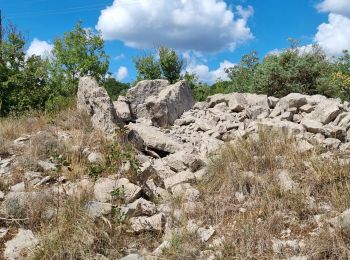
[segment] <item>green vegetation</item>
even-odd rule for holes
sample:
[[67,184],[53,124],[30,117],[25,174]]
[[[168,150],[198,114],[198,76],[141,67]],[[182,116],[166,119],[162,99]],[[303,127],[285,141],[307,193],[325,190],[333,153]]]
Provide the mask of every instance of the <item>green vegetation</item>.
[[107,77],[108,73],[109,60],[104,50],[104,42],[101,36],[83,28],[81,23],[79,22],[72,31],[65,33],[63,37],[57,38],[54,43],[54,47],[52,52],[49,56],[44,58],[34,55],[29,57],[26,55],[25,48],[26,41],[22,34],[14,28],[8,26],[1,45],[0,46],[0,116],[8,116],[10,113],[17,114],[32,110],[38,110],[55,111],[60,110],[70,104],[74,99],[77,89],[77,85],[78,77],[88,75],[95,77],[101,85],[105,84],[108,91],[114,99],[129,86]]
[[[88,29],[83,28],[79,21],[74,29],[55,40],[53,51],[45,58],[33,55],[28,57],[25,51],[26,42],[22,34],[8,25],[2,44],[0,46],[0,117],[6,116],[10,114],[22,114],[27,111],[35,110],[56,111],[66,107],[74,101],[79,77],[87,75],[92,76],[105,88],[113,100],[117,99],[120,94],[124,95],[131,85],[119,82],[108,73],[109,59],[104,50],[104,42],[101,36]],[[299,47],[297,41],[291,39],[291,46],[277,53],[269,54],[261,60],[255,50],[243,56],[237,65],[226,69],[228,80],[216,82],[211,86],[206,83],[200,82],[197,75],[184,72],[185,65],[183,59],[175,50],[165,47],[160,47],[155,51],[133,59],[137,73],[136,83],[141,80],[150,79],[167,79],[171,84],[183,78],[188,81],[197,101],[204,101],[210,95],[218,93],[245,92],[264,94],[280,97],[292,92],[298,92],[304,94],[320,94],[330,97],[338,97],[344,100],[350,100],[350,54],[346,50],[341,57],[328,58],[321,48],[315,45],[306,50]]]
[[[179,57],[175,50],[165,47],[159,47],[156,53],[145,54],[144,56],[135,57],[134,60],[135,67],[137,71],[137,78],[136,82],[141,80],[145,80],[162,79],[160,78],[166,79],[172,84],[181,79],[181,74],[184,64],[183,58]],[[156,57],[159,56],[159,59]]]

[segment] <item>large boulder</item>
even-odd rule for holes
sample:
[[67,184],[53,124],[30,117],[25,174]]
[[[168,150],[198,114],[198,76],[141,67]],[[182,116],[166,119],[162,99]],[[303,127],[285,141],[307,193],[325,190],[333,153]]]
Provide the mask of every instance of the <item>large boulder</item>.
[[115,101],[113,102],[114,108],[116,112],[118,118],[120,118],[123,122],[127,122],[131,120],[132,119],[129,102],[128,102],[127,98],[123,96],[119,96],[117,101]]
[[98,83],[93,78],[89,77],[83,77],[79,79],[79,84],[77,96],[77,109],[85,111],[90,115],[94,128],[98,129],[107,136],[112,136],[118,128],[117,124],[118,122],[117,116],[114,109],[113,104],[107,92],[104,88],[99,87]]
[[186,111],[192,108],[195,102],[192,92],[186,81],[180,81],[175,84],[168,86],[160,91],[158,95],[149,97],[146,100],[146,109],[149,117],[155,125],[162,126],[172,125],[176,119],[177,119]]
[[165,134],[157,128],[146,124],[140,123],[130,123],[127,127],[130,131],[128,135],[129,140],[134,143],[137,148],[144,151],[149,149],[157,153],[161,157],[165,157],[162,155],[167,155],[171,153],[174,153],[183,149],[182,145],[177,141],[171,137]]
[[130,103],[130,107],[133,117],[136,118],[147,117],[148,113],[147,111],[145,102],[148,97],[157,95],[165,88],[170,84],[167,80],[162,80],[158,79],[160,80],[144,80],[137,83],[137,85],[129,89],[127,93],[127,96]]
[[335,120],[340,113],[342,112],[341,107],[339,100],[335,99],[328,99],[321,102],[316,106],[315,110],[308,115],[308,118],[322,123],[323,124],[327,124]]

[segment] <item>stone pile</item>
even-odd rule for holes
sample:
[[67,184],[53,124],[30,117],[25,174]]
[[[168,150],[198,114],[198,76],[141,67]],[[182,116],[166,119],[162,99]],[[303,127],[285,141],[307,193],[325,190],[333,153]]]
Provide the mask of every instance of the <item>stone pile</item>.
[[[19,183],[10,188],[10,192],[0,192],[2,202],[2,212],[8,215],[13,215],[8,211],[14,203],[21,209],[36,200],[45,200],[48,191],[68,195],[78,194],[85,189],[93,191],[94,198],[87,204],[86,209],[91,218],[98,218],[108,214],[114,209],[114,200],[122,200],[117,210],[121,219],[128,219],[131,232],[136,233],[152,231],[164,234],[164,241],[152,254],[159,255],[163,249],[169,247],[170,218],[180,219],[182,215],[194,210],[200,206],[200,193],[192,184],[205,176],[209,155],[213,154],[227,142],[257,134],[261,130],[274,131],[294,136],[298,140],[300,152],[307,152],[317,146],[322,146],[328,149],[339,149],[346,150],[350,148],[350,107],[348,103],[318,95],[311,96],[293,93],[280,99],[264,95],[237,93],[213,95],[204,102],[195,103],[191,90],[185,80],[172,85],[165,80],[142,81],[128,91],[127,96],[121,96],[113,103],[105,90],[92,79],[85,77],[80,80],[77,107],[89,113],[93,126],[110,138],[118,128],[125,127],[129,141],[133,143],[138,153],[137,158],[140,164],[137,180],[132,182],[121,174],[131,166],[127,162],[118,174],[98,179],[95,183],[90,178],[83,178],[74,183],[59,179],[54,181],[48,176],[42,176],[43,172],[55,170],[57,166],[49,161],[37,162],[42,167],[42,172],[30,172],[25,173],[26,182],[35,187],[48,187],[47,191],[27,192],[25,183]],[[32,250],[40,242],[30,230],[20,230],[13,239],[6,242],[4,257],[8,259],[16,259],[24,251]],[[215,227],[204,227],[193,219],[186,228],[190,232],[195,232],[203,243],[213,243],[221,238],[215,238]],[[16,159],[15,154],[0,158],[0,176],[8,176]],[[183,210],[170,213],[169,200],[177,195],[184,198]],[[296,186],[284,171],[278,177],[282,190],[291,190]],[[83,153],[87,160],[93,163],[103,160],[102,155],[86,149]],[[349,225],[349,214],[346,210],[341,216],[332,220],[333,225]],[[19,146],[26,146],[32,137],[25,136],[13,142]],[[159,206],[151,202],[151,198],[158,198],[162,202]],[[59,137],[69,141],[69,134],[63,133]],[[143,258],[137,254],[133,259]],[[48,219],[53,215],[47,212]],[[276,241],[276,248],[281,248]],[[8,232],[3,229],[0,234]]]

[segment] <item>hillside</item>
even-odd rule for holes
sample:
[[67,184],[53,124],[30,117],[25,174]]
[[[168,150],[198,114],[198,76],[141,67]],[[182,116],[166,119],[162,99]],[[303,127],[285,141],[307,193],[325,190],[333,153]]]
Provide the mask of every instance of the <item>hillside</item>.
[[252,259],[350,259],[350,160],[350,103],[318,95],[290,94],[281,98],[247,93],[218,94],[208,97],[206,101],[196,103],[186,80],[171,84],[165,80],[146,80],[129,89],[126,96],[119,96],[118,101],[112,102],[106,91],[89,77],[82,77],[79,83],[76,106],[52,116],[39,114],[21,118],[8,118],[0,121],[0,191],[1,208],[0,223],[1,255],[4,259]]

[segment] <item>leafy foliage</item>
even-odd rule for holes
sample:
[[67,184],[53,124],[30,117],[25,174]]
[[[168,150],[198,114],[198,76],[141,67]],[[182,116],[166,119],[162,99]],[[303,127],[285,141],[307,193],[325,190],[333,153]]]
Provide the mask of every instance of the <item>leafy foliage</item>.
[[[145,54],[144,56],[136,57],[134,58],[134,62],[137,73],[137,81],[143,80],[166,79],[172,84],[181,78],[181,73],[184,63],[183,58],[182,60],[174,50],[166,47],[161,47],[157,49],[157,53]],[[156,54],[160,57],[158,59]]]
[[130,86],[129,84],[120,82],[115,79],[115,78],[110,77],[106,79],[104,83],[104,86],[112,100],[114,101],[117,100],[119,95],[125,95],[126,93],[126,92]]

